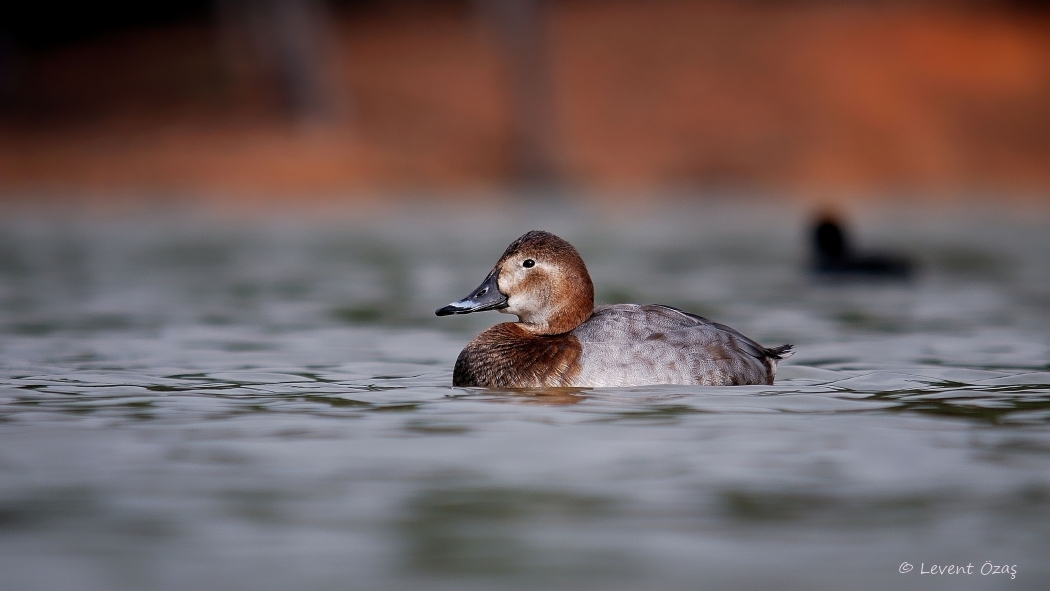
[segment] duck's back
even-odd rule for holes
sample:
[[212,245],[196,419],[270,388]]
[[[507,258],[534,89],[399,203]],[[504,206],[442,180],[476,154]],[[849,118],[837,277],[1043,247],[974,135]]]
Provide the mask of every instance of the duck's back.
[[791,354],[790,347],[767,349],[731,328],[668,306],[621,304],[598,307],[590,318],[571,333],[581,344],[580,371],[574,381],[576,385],[585,387],[624,386],[655,384],[738,385],[745,384],[772,384],[776,369],[776,361]]

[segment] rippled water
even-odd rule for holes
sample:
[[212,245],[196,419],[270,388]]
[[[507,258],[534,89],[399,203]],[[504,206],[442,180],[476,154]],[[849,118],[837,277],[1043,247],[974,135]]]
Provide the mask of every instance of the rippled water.
[[[756,202],[696,205],[603,214],[590,205],[542,202],[474,211],[419,207],[395,213],[329,216],[277,214],[244,218],[199,214],[74,215],[9,212],[0,224],[0,586],[5,590],[100,589],[889,589],[1046,589],[1050,581],[1050,220],[1044,212],[880,210],[857,216],[859,240],[913,254],[921,264],[917,278],[907,284],[816,281],[804,271],[804,211]],[[768,345],[792,341],[798,348],[771,387],[660,387],[532,393],[451,388],[451,365],[470,336],[507,316],[433,317],[433,310],[476,287],[509,241],[531,228],[550,229],[575,243],[590,266],[600,302],[666,302],[729,324]],[[933,565],[973,563],[972,575],[921,574]],[[1016,576],[979,574],[985,561],[1012,566]]]

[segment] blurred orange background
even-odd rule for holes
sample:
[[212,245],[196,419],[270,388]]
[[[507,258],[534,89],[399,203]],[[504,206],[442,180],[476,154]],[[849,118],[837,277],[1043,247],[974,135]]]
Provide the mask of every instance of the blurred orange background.
[[301,0],[167,2],[170,13],[103,26],[65,22],[67,35],[41,36],[41,13],[5,17],[0,120],[0,197],[78,192],[177,192],[263,196],[435,189],[453,191],[536,184],[616,190],[673,187],[734,187],[777,191],[916,192],[927,195],[983,191],[1045,197],[1050,186],[1050,10],[1042,2],[784,2],[531,0],[316,2]]

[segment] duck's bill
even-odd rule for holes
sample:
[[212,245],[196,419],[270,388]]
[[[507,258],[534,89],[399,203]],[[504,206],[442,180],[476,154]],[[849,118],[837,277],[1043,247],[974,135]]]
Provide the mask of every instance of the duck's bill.
[[508,297],[500,292],[498,288],[498,272],[494,270],[479,287],[472,291],[470,296],[450,304],[436,311],[436,316],[443,316],[457,314],[466,314],[481,311],[506,308],[508,304]]

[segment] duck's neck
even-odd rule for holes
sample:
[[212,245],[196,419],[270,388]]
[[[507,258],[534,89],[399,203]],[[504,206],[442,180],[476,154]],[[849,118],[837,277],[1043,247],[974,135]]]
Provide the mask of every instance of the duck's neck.
[[543,307],[538,312],[519,317],[518,326],[535,335],[542,336],[558,335],[568,333],[590,318],[594,310],[593,286],[588,276],[574,282],[569,286],[556,286],[546,300],[556,302]]
[[527,321],[521,318],[515,325],[536,336],[550,336],[561,335],[572,331],[588,319],[593,313],[593,304],[585,309],[571,310],[556,314],[540,319],[531,318]]

